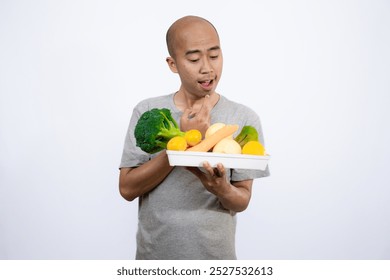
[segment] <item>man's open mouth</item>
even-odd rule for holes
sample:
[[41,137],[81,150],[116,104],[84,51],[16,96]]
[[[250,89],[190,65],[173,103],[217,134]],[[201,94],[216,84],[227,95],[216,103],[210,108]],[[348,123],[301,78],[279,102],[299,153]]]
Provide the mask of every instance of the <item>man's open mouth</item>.
[[211,84],[212,82],[212,80],[208,80],[204,81],[201,81],[200,83],[205,86],[207,86]]
[[199,81],[199,83],[202,87],[202,88],[206,89],[210,89],[213,85],[214,79],[210,79],[212,80],[207,80]]

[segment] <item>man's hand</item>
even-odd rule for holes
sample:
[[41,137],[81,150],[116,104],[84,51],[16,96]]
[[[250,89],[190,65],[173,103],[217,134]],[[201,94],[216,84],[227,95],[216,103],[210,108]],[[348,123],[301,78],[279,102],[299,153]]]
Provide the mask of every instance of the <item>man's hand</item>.
[[251,194],[253,179],[233,182],[229,182],[226,172],[225,168],[220,162],[214,169],[208,162],[204,162],[203,165],[205,172],[202,172],[199,168],[195,167],[187,167],[186,169],[193,173],[194,175],[198,177],[205,188],[210,192],[217,196],[220,202],[224,208],[237,212],[240,212],[246,209],[249,203],[251,196]]
[[195,129],[199,130],[204,137],[206,131],[210,125],[211,115],[210,117],[210,112],[213,106],[210,96],[206,95],[203,99],[202,107],[197,111],[192,108],[187,108],[181,117],[180,122],[180,129],[183,131],[187,131],[191,129]]
[[202,172],[199,168],[195,167],[187,167],[187,170],[191,171],[195,175],[199,178],[202,183],[207,190],[217,196],[221,196],[225,193],[229,191],[230,187],[231,187],[226,175],[226,171],[223,165],[220,162],[214,169],[208,162],[204,162],[203,165],[205,172]]

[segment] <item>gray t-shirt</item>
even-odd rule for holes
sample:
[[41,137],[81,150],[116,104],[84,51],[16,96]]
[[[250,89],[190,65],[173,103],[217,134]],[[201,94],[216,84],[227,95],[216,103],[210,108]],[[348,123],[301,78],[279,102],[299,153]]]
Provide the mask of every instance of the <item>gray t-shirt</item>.
[[[175,167],[159,186],[139,198],[139,204],[136,259],[236,259],[235,246],[236,213],[226,209],[221,205],[217,197],[206,190],[197,177],[182,167]],[[124,148],[120,167],[138,167],[156,155],[147,154],[137,147],[134,135],[134,128],[139,118],[142,113],[153,108],[169,108],[174,119],[179,123],[182,112],[177,109],[173,101],[174,94],[161,96],[147,99],[141,102],[134,108],[126,136]],[[240,128],[248,124],[256,127],[260,136],[260,141],[264,144],[261,126],[258,115],[248,107],[231,101],[222,96],[211,112],[211,123],[221,122],[228,124],[238,124]],[[255,170],[227,170],[231,181],[237,181],[258,178],[268,176],[269,172],[268,167],[265,171]]]

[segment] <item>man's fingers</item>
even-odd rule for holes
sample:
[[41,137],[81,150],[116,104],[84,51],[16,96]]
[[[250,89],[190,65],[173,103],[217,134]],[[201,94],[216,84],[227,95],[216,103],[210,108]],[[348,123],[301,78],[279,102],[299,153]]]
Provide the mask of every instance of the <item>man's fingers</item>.
[[209,117],[210,113],[211,110],[213,106],[212,105],[211,99],[209,95],[206,95],[203,100],[202,107],[200,109],[198,114]]
[[192,111],[192,108],[186,108],[183,113],[182,117],[188,119],[194,118],[193,117],[194,115]]
[[203,164],[203,168],[206,170],[208,175],[212,178],[221,178],[225,176],[226,172],[224,167],[220,162],[214,169],[208,162],[204,162]]
[[214,170],[214,174],[218,177],[224,177],[226,173],[225,169],[223,165],[219,163],[218,165],[217,163],[217,167]]
[[214,176],[214,171],[210,164],[208,164],[210,163],[206,161],[204,162],[203,163],[203,167],[206,171],[209,176],[212,177]]

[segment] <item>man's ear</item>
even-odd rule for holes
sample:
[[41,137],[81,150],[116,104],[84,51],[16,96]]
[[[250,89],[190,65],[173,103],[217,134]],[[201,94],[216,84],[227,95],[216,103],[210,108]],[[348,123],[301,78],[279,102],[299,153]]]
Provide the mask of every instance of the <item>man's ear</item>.
[[166,61],[170,69],[173,73],[178,73],[178,72],[175,61],[172,57],[168,57],[167,56]]

